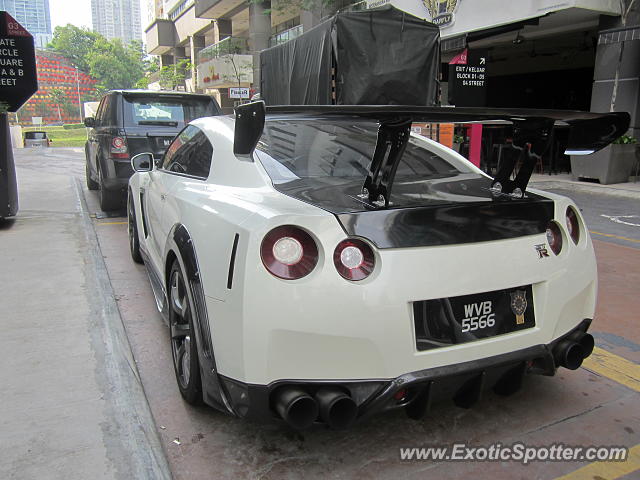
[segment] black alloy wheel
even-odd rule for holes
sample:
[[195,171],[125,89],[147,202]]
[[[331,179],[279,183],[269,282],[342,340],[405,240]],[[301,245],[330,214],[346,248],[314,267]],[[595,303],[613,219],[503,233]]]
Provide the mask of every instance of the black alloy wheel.
[[144,263],[140,252],[140,248],[138,232],[136,220],[135,207],[132,193],[129,189],[127,205],[128,204],[127,212],[128,222],[128,231],[130,252],[132,260],[137,263]]
[[93,191],[98,190],[99,186],[98,182],[94,181],[91,177],[89,164],[88,159],[86,159],[85,166],[85,171],[86,183],[88,190]]
[[186,281],[178,261],[175,260],[171,269],[169,287],[169,318],[172,354],[177,383],[181,394],[187,403],[196,405],[202,402],[201,380],[193,318],[192,297],[190,287]]

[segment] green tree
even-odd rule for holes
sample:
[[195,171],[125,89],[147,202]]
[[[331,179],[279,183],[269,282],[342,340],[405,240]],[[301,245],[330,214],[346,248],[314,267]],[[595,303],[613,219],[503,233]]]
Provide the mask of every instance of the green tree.
[[181,86],[185,87],[185,79],[188,71],[192,70],[192,64],[189,59],[183,59],[172,65],[168,65],[161,68],[159,82],[162,89],[167,90],[174,90]]
[[159,71],[160,69],[160,64],[158,55],[153,57],[147,61],[146,69],[145,69],[147,73],[154,73]]
[[66,95],[63,89],[58,87],[55,87],[49,90],[48,95],[53,101],[57,107],[57,111],[60,123],[62,121],[61,108],[67,101]]
[[50,47],[70,61],[80,69],[98,80],[98,91],[122,88],[131,88],[142,78],[150,63],[146,58],[141,41],[134,41],[125,46],[119,39],[109,40],[97,33],[70,25],[63,27],[56,27]]
[[55,28],[53,38],[49,46],[51,48],[69,60],[81,70],[87,73],[89,72],[89,66],[87,60],[88,54],[93,48],[97,40],[103,36],[84,28],[79,28],[73,25],[69,24],[63,27],[59,26]]
[[100,87],[107,90],[132,88],[144,75],[146,66],[141,42],[133,42],[125,46],[118,38],[110,41],[102,37],[97,40],[87,56],[87,62],[89,66],[89,73],[97,79]]

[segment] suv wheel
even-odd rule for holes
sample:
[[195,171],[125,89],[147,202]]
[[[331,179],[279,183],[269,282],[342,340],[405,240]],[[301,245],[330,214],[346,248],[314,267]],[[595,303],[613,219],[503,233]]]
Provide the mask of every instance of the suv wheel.
[[98,166],[99,190],[99,199],[100,207],[102,211],[111,211],[119,209],[121,206],[122,200],[120,191],[118,190],[115,191],[109,190],[104,186],[103,178],[100,166]]
[[85,163],[85,171],[86,183],[88,190],[95,191],[93,190],[98,190],[99,186],[98,182],[95,181],[91,178],[91,174],[89,165],[89,161],[85,153],[86,162]]

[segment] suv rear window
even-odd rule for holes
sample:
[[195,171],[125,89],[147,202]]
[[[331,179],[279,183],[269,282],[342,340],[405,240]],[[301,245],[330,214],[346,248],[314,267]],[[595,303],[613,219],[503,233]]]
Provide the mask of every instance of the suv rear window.
[[182,98],[174,97],[139,97],[125,96],[124,101],[124,118],[126,126],[148,125],[178,127],[182,126],[195,119],[208,116],[219,115],[219,111],[212,99],[204,97],[186,97]]

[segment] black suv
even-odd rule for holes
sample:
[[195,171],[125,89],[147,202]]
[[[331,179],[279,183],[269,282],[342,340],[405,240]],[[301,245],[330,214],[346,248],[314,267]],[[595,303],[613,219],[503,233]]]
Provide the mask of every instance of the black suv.
[[200,117],[222,115],[221,109],[213,98],[206,95],[168,91],[126,90],[115,90],[107,93],[101,100],[95,117],[86,118],[84,122],[87,127],[91,128],[85,148],[87,187],[91,190],[99,190],[100,208],[104,211],[114,210],[122,207],[126,198],[128,180],[133,172],[129,159],[138,153],[153,152],[156,159],[160,159],[174,137],[192,120]]

